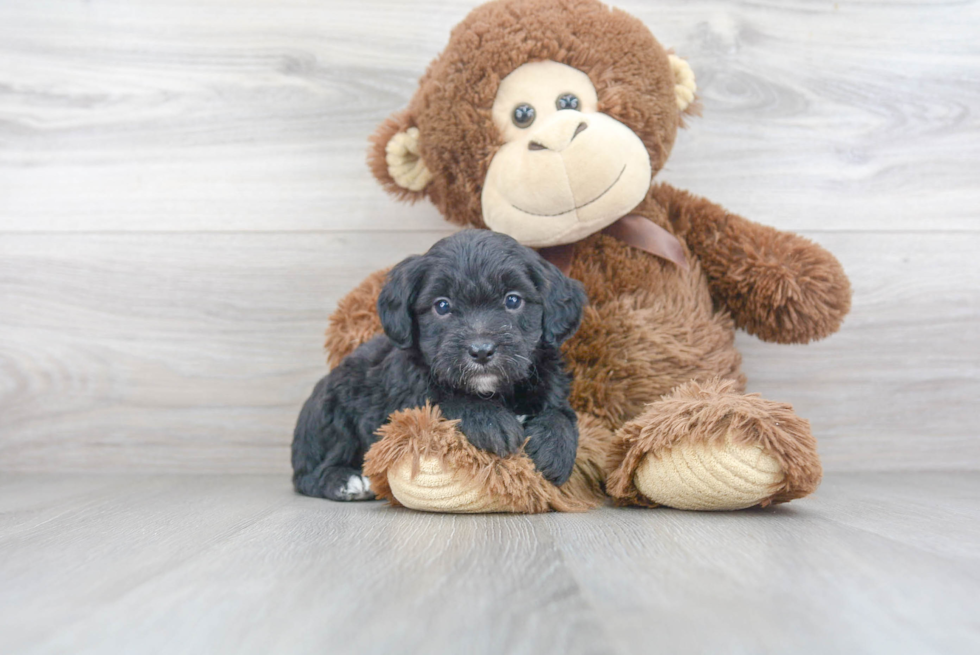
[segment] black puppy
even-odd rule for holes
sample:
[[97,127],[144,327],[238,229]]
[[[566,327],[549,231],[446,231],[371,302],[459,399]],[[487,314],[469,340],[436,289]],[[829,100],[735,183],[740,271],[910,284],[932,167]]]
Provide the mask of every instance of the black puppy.
[[576,417],[568,402],[570,384],[558,348],[578,327],[586,297],[581,284],[566,277],[560,270],[506,235],[483,230],[466,230],[437,242],[425,255],[409,257],[391,270],[378,299],[379,316],[385,333],[360,346],[318,383],[299,415],[292,446],[293,481],[299,493],[338,501],[373,498],[367,479],[360,474],[365,453],[378,438],[375,433],[396,410],[422,406],[428,401],[438,405],[446,418],[460,420],[460,430],[474,446],[503,456],[517,451],[524,445],[539,471],[552,483],[563,484],[572,472],[578,440]]

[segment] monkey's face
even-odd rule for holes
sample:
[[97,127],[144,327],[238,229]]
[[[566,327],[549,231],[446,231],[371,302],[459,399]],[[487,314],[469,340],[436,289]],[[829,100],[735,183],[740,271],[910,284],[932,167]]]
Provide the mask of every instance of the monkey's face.
[[696,111],[694,75],[687,63],[661,46],[640,20],[597,0],[494,0],[475,8],[451,34],[449,43],[425,73],[408,107],[385,120],[372,139],[369,161],[373,173],[385,188],[402,200],[430,199],[449,222],[502,232],[531,247],[542,247],[576,242],[606,227],[644,203],[652,178],[666,163],[684,114]]
[[490,229],[510,235],[531,248],[574,242],[609,225],[642,202],[650,186],[652,173],[650,158],[643,141],[627,126],[599,110],[597,92],[588,75],[574,68],[550,60],[524,64],[502,79],[492,109],[493,121],[504,141],[489,165],[482,193],[483,220]]

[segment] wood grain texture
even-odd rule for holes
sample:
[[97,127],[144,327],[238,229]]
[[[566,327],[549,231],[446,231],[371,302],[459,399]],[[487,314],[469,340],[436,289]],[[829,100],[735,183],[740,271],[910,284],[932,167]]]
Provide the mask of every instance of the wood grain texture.
[[[368,273],[425,248],[449,230],[431,206],[395,204],[372,181],[364,161],[366,138],[383,118],[406,104],[422,71],[475,0],[327,2],[250,0],[146,1],[9,0],[0,4],[0,470],[100,470],[286,472],[288,443],[297,410],[316,379],[323,374],[322,333],[335,301]],[[980,235],[980,82],[980,2],[751,2],[638,0],[615,3],[641,18],[694,66],[705,110],[681,135],[662,178],[715,200],[752,219],[811,236],[839,255],[855,286],[854,310],[840,335],[806,347],[774,346],[740,335],[751,390],[790,403],[811,420],[827,470],[980,468],[980,430],[973,406],[980,395]]]
[[[562,545],[566,564],[581,574],[583,593],[591,596],[611,634],[618,636],[621,653],[645,652],[655,634],[658,644],[672,644],[664,652],[935,653],[969,652],[980,644],[974,611],[955,599],[972,596],[980,583],[980,567],[975,548],[980,532],[975,516],[942,509],[947,495],[966,496],[974,509],[980,500],[967,482],[977,476],[945,478],[936,490],[937,476],[913,474],[887,476],[857,475],[828,477],[813,499],[770,512],[699,515],[699,520],[684,512],[609,512],[599,521],[588,515],[553,517],[552,535]],[[916,494],[910,504],[891,494],[895,489]],[[596,556],[602,544],[614,544],[615,556]],[[637,625],[656,623],[656,631],[638,630]],[[947,540],[944,530],[954,529]]]
[[[344,230],[435,229],[442,221],[430,206],[395,207],[372,181],[364,163],[366,139],[383,118],[406,104],[427,64],[443,48],[451,28],[478,2],[471,0],[316,2],[309,0],[78,2],[67,0],[9,0],[0,13],[0,219],[7,230]],[[644,20],[661,41],[692,62],[705,110],[681,138],[662,177],[760,221],[795,230],[936,229],[978,230],[980,165],[980,54],[975,43],[980,16],[978,2],[828,2],[812,0],[749,2],[665,0],[650,4],[636,0],[615,3]]]
[[[0,292],[6,300],[0,323],[6,337],[0,363],[3,438],[0,442],[0,462],[12,470],[136,468],[151,471],[287,472],[289,443],[296,414],[316,380],[326,372],[321,348],[323,327],[335,301],[368,273],[425,248],[439,233],[355,234],[171,234],[148,240],[139,235],[8,235],[0,245]],[[789,347],[740,338],[751,390],[792,404],[813,423],[827,470],[918,468],[980,468],[980,451],[973,399],[980,397],[980,302],[980,273],[974,263],[980,234],[821,234],[818,240],[838,254],[855,281],[855,306],[841,333],[816,345]]]
[[288,449],[297,412],[318,378],[326,373],[322,334],[337,299],[367,275],[413,252],[422,252],[443,233],[374,234],[166,234],[150,240],[138,235],[10,235],[0,242],[0,287],[5,307],[0,319],[5,338],[0,360],[1,460],[6,469],[109,469],[134,466],[149,470],[288,471]]
[[980,591],[980,477],[975,473],[832,474],[813,498],[777,508],[720,514],[605,507],[583,515],[479,516],[430,515],[373,503],[334,503],[294,495],[283,476],[138,476],[6,475],[0,483],[0,652],[21,653],[394,653],[811,653],[966,654],[980,649],[974,599]]

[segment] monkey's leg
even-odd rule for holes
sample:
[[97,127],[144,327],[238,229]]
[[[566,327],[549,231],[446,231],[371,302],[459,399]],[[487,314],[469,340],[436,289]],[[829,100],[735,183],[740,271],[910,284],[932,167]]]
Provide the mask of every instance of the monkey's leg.
[[662,505],[688,510],[732,510],[784,502],[811,494],[820,482],[822,470],[808,422],[795,414],[790,406],[737,392],[733,382],[714,380],[706,382],[692,381],[679,386],[669,395],[650,405],[644,413],[627,423],[617,432],[611,462],[614,468],[607,481],[607,492],[622,504],[654,506]]
[[464,513],[489,513],[493,512],[536,513],[550,511],[583,511],[599,504],[604,496],[601,490],[602,468],[612,435],[596,421],[587,416],[580,419],[579,457],[570,480],[559,488],[548,482],[535,468],[532,460],[522,451],[503,458],[472,446],[452,422],[445,420],[437,407],[427,407],[396,412],[380,431],[381,438],[365,455],[364,471],[378,497],[388,499],[391,503],[422,511]]

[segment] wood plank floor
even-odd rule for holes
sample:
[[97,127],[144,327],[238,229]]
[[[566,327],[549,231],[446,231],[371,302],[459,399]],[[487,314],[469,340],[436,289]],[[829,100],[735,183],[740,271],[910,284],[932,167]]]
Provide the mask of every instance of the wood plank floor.
[[829,475],[815,497],[777,508],[724,514],[607,508],[581,515],[501,516],[432,515],[391,508],[382,503],[338,504],[293,495],[286,476],[141,476],[26,474],[0,474],[0,653],[674,653],[980,653],[980,473],[940,473],[845,473]]

